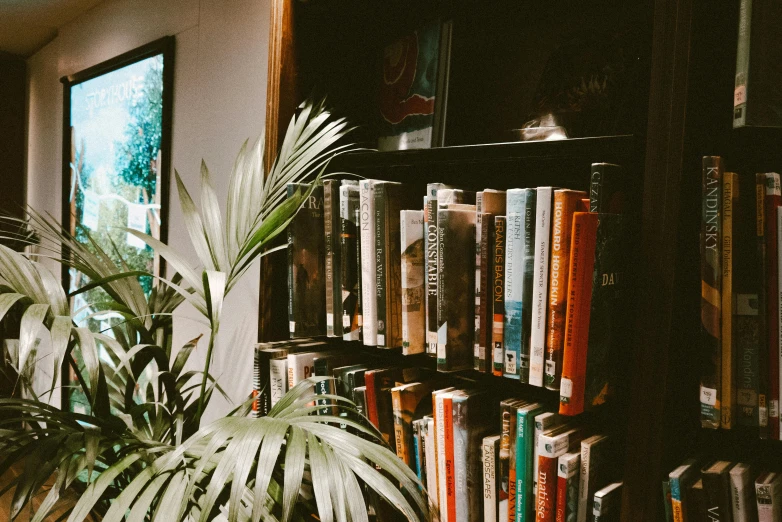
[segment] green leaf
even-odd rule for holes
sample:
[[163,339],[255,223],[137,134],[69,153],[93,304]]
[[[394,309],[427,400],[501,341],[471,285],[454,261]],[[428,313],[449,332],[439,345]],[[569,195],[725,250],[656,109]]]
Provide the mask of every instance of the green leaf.
[[288,522],[291,518],[296,499],[298,495],[301,486],[304,469],[306,448],[306,438],[302,429],[296,426],[292,426],[289,431],[286,449],[284,475],[284,483],[286,486],[283,492],[283,513],[282,522]]
[[[43,321],[50,308],[48,304],[33,304],[27,309],[22,317],[20,328],[18,369],[20,373],[26,372],[28,358],[35,353],[38,336],[39,331],[43,325]],[[31,361],[34,366],[35,360]]]
[[191,242],[202,265],[209,270],[219,270],[220,268],[215,263],[207,241],[206,234],[201,218],[196,207],[179,174],[175,170],[175,175],[180,203],[180,205]]
[[201,165],[201,201],[204,229],[205,236],[209,247],[214,265],[217,270],[226,270],[229,265],[227,246],[223,231],[222,218],[221,212],[215,191],[211,184],[209,172],[203,159]]
[[53,364],[52,381],[50,392],[54,390],[71,336],[72,321],[70,316],[67,315],[63,316],[54,316],[50,330],[52,345]]
[[67,522],[81,522],[86,519],[105,491],[113,482],[119,474],[123,472],[142,457],[137,453],[131,453],[120,460],[101,473],[97,479],[89,485],[77,502]]
[[330,493],[331,489],[331,482],[333,478],[332,472],[329,468],[324,452],[317,437],[312,434],[308,434],[308,442],[310,465],[312,476],[312,484],[318,508],[319,516],[322,522],[332,522],[334,509]]

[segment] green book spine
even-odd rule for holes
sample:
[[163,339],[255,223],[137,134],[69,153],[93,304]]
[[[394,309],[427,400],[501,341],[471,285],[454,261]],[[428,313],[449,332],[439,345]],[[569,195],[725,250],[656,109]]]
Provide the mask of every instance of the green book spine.
[[534,518],[533,478],[532,480],[534,451],[534,417],[543,412],[543,407],[540,405],[534,408],[526,407],[517,411],[516,466],[516,522],[532,522]]

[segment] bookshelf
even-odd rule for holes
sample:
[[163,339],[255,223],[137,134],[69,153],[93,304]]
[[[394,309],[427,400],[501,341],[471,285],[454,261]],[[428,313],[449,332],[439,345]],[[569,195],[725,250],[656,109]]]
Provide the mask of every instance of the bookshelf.
[[[368,3],[355,0],[272,0],[266,128],[267,165],[273,157],[295,107],[306,95],[327,95],[330,106],[361,128],[351,138],[367,148],[375,147],[371,121],[375,113],[376,56],[387,42],[423,21],[439,17],[453,17],[454,35],[445,148],[378,153],[364,150],[335,158],[332,170],[406,182],[422,194],[426,182],[440,181],[473,189],[555,185],[582,190],[588,184],[587,167],[593,161],[620,162],[629,178],[636,228],[632,304],[627,313],[627,348],[618,364],[623,374],[615,401],[592,420],[624,439],[622,521],[655,521],[662,520],[661,479],[697,446],[728,448],[751,442],[740,433],[705,433],[699,428],[696,359],[699,305],[698,238],[700,203],[700,156],[717,153],[741,163],[741,169],[782,168],[781,133],[772,130],[735,132],[730,124],[738,3],[705,4],[690,0],[594,1],[577,2],[492,2],[491,7],[475,2],[411,2]],[[507,130],[520,127],[548,55],[571,33],[585,27],[602,36],[612,25],[629,29],[631,36],[623,48],[631,50],[640,62],[617,116],[598,131],[560,142],[508,142]],[[259,331],[263,341],[287,337],[286,255],[277,253],[262,260]],[[753,441],[751,447],[780,453],[780,444]],[[484,377],[494,386],[508,386],[502,378]],[[433,366],[424,356],[414,363]]]

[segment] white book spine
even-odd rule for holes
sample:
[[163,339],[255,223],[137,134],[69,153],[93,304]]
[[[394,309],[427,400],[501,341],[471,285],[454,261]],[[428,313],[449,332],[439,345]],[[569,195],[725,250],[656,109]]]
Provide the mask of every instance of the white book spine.
[[755,483],[758,518],[758,522],[778,522],[782,517],[782,481],[778,475],[775,480],[759,483]]
[[425,349],[425,303],[424,298],[426,290],[424,276],[424,243],[423,239],[424,225],[423,211],[417,210],[401,210],[400,215],[401,266],[402,310],[402,346],[404,355],[424,353]]
[[496,485],[495,446],[496,436],[492,437],[486,437],[483,441],[482,447],[483,477],[483,491],[484,521],[493,522],[497,522],[497,501],[496,496],[497,490]]
[[435,437],[435,423],[433,418],[426,418],[425,445],[425,458],[427,474],[427,487],[428,495],[436,509],[438,505],[438,493],[437,470],[437,465]]
[[586,522],[588,515],[588,510],[589,500],[588,496],[589,488],[589,480],[591,449],[591,445],[581,443],[581,459],[579,481],[579,490],[578,501],[577,522]]
[[310,377],[314,374],[314,359],[323,355],[323,352],[306,352],[302,353],[292,353],[287,356],[288,374],[288,390],[292,389],[298,383]]
[[269,361],[270,367],[270,383],[271,397],[270,402],[272,407],[284,396],[288,389],[288,385],[287,358],[281,358],[277,359],[272,359]]
[[748,464],[738,463],[730,472],[731,501],[733,517],[733,522],[751,522],[749,503],[751,502],[751,490],[752,486],[751,481],[751,470]]
[[360,218],[361,252],[362,302],[363,330],[363,344],[369,346],[377,346],[377,314],[376,291],[375,224],[374,193],[374,180],[361,180],[359,184],[360,196]]
[[533,285],[532,318],[530,365],[529,385],[543,387],[545,355],[546,323],[548,303],[549,266],[550,252],[551,220],[553,197],[553,187],[539,187],[537,191],[537,197],[535,231],[535,251]]

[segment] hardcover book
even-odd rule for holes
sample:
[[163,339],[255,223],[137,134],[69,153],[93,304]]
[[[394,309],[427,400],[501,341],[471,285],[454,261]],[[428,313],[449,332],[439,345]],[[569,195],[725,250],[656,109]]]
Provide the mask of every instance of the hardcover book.
[[576,522],[579,509],[578,503],[579,487],[579,472],[581,460],[581,456],[580,452],[572,452],[561,455],[558,459],[558,466],[556,516],[556,522]]
[[496,216],[494,220],[494,233],[492,238],[493,250],[492,321],[491,341],[492,345],[492,374],[496,376],[502,376],[504,372],[504,347],[505,285],[505,268],[504,264],[505,258],[506,234],[506,216]]
[[[445,45],[449,42],[449,33],[446,27],[445,36],[441,34],[441,21],[434,21],[402,37],[385,48],[382,55],[382,78],[379,95],[380,109],[380,125],[378,143],[378,150],[398,150],[431,147],[433,142],[433,128],[437,117],[435,113],[436,97],[438,93],[438,84],[445,81],[448,67],[439,67],[441,39],[446,36]],[[443,115],[444,108],[442,103],[438,103]],[[442,125],[438,123],[438,134]]]
[[360,199],[358,186],[344,183],[340,188],[340,248],[341,318],[343,330],[343,340],[350,341],[360,341],[359,283],[361,274],[360,263],[360,253],[358,249],[358,224],[356,216],[360,206]]
[[287,356],[281,356],[270,359],[269,363],[270,373],[270,405],[272,409],[276,404],[285,394],[288,390],[288,379]]
[[738,190],[738,177],[736,173],[726,172],[723,179],[722,206],[722,265],[721,340],[722,357],[721,380],[721,419],[720,424],[723,429],[731,429],[733,425],[733,416],[736,404],[736,389],[734,384],[736,377],[734,372],[735,360],[733,328],[734,316],[734,301],[732,277],[733,271],[733,233],[734,210],[737,206]]
[[427,285],[427,353],[436,357],[437,352],[438,314],[438,294],[439,254],[440,250],[439,241],[438,214],[439,207],[462,202],[464,194],[462,190],[452,188],[443,184],[438,183],[427,185],[426,217],[427,221],[426,249]]
[[434,435],[434,444],[432,445],[434,452],[433,462],[435,463],[433,479],[436,486],[434,495],[430,495],[436,507],[438,508],[442,520],[443,511],[447,510],[447,496],[445,492],[445,453],[446,451],[445,444],[444,406],[443,397],[457,390],[453,387],[449,387],[438,390],[432,391],[432,411]]
[[400,222],[401,256],[402,343],[403,354],[407,355],[425,352],[425,312],[424,245],[423,234],[424,228],[423,211],[417,210],[401,210]]
[[492,328],[493,317],[492,302],[493,295],[492,288],[494,268],[493,242],[492,237],[494,230],[496,216],[505,214],[506,206],[506,192],[487,189],[476,195],[476,233],[475,306],[476,310],[474,344],[474,369],[483,372],[492,372],[491,356]]
[[560,389],[560,413],[566,415],[574,415],[584,411],[584,393],[586,373],[586,353],[589,331],[591,289],[598,220],[597,214],[576,212],[574,216],[567,304],[565,347],[563,354],[563,370]]
[[362,291],[361,298],[363,323],[362,328],[363,344],[367,346],[377,346],[377,310],[376,287],[375,224],[375,180],[361,180],[359,184],[360,196],[360,232],[361,254],[361,287]]
[[711,522],[707,516],[705,494],[702,479],[699,478],[689,487],[687,499],[688,498],[685,508],[687,522]]
[[413,421],[431,413],[431,394],[433,386],[431,381],[404,384],[391,388],[395,439],[397,456],[414,469],[413,432]]
[[621,494],[622,482],[616,482],[608,485],[595,492],[593,503],[593,510],[594,522],[617,522],[620,520]]
[[334,179],[323,180],[324,203],[323,208],[324,226],[326,300],[326,335],[330,337],[342,337],[341,309],[341,252],[340,235],[341,231],[339,194],[341,181]]
[[752,466],[746,463],[737,463],[729,472],[730,479],[733,522],[751,522],[757,519],[756,504],[754,500],[754,487],[753,480],[755,476]]
[[499,481],[497,480],[499,468],[499,457],[500,435],[492,435],[484,437],[482,446],[483,452],[483,512],[484,516],[483,520],[490,522],[499,522],[498,516],[499,510]]
[[524,307],[531,306],[530,334],[523,334],[529,337],[530,366],[529,371],[529,384],[543,388],[544,382],[544,373],[547,308],[548,302],[549,271],[551,228],[554,189],[550,187],[539,187],[537,191],[533,258],[533,275],[531,281],[531,301],[525,301]]
[[474,319],[473,309],[470,304],[474,295],[474,271],[472,255],[464,255],[474,249],[475,235],[475,206],[468,206],[472,209],[438,208],[439,261],[438,280],[438,325],[437,370],[448,372],[472,368],[472,339]]
[[732,522],[732,511],[730,491],[730,478],[729,473],[733,463],[726,461],[716,461],[710,466],[702,470],[702,476],[705,498],[707,503],[706,508],[709,518],[716,521],[725,522],[723,521]]
[[610,441],[606,435],[596,435],[581,441],[581,466],[579,478],[578,522],[587,522],[588,514],[592,512],[592,502],[596,491],[606,485],[609,481],[607,469],[610,459],[608,452]]
[[618,165],[607,163],[592,163],[591,168],[589,203],[589,211],[597,213],[623,213],[626,209],[625,176],[622,167]]
[[501,424],[500,441],[499,472],[498,479],[500,484],[499,499],[500,512],[499,514],[500,520],[507,520],[511,513],[515,518],[515,493],[511,501],[511,495],[515,490],[515,477],[511,477],[511,465],[512,461],[515,470],[515,459],[512,459],[512,449],[515,454],[516,412],[518,407],[523,406],[527,401],[512,398],[500,401],[500,420]]
[[[288,309],[290,338],[326,335],[325,260],[325,248],[323,234],[317,233],[324,229],[323,206],[323,187],[319,185],[314,188],[288,227],[288,272],[289,304]],[[289,199],[297,193],[305,193],[309,186],[305,184],[287,184],[287,192]]]
[[438,490],[437,475],[436,437],[435,423],[434,418],[434,411],[432,416],[425,416],[424,438],[425,442],[424,447],[425,452],[426,482],[427,493],[435,509],[437,509]]
[[690,519],[688,504],[693,503],[687,499],[690,488],[695,481],[699,479],[699,471],[696,459],[689,459],[680,466],[670,472],[669,478],[673,516],[674,522],[683,522]]
[[756,479],[755,484],[758,518],[759,522],[777,522],[782,519],[782,473],[774,472],[767,472],[762,474]]
[[545,383],[546,389],[559,390],[562,370],[562,355],[564,348],[565,319],[568,290],[568,277],[570,265],[570,247],[573,215],[580,201],[588,195],[584,192],[565,189],[555,190],[552,223],[551,259],[549,282],[548,309],[548,331],[546,341]]
[[733,127],[782,127],[782,95],[778,88],[782,74],[778,58],[782,52],[782,40],[778,36],[778,28],[782,22],[782,6],[777,2],[765,0],[741,0],[740,4],[733,111]]
[[[524,330],[523,319],[523,305],[525,274],[525,260],[527,241],[525,226],[526,208],[528,201],[528,189],[512,189],[507,192],[507,199],[505,265],[505,301],[504,305],[505,313],[503,330],[504,334],[503,346],[504,350],[504,376],[528,382],[524,377],[528,375],[528,355],[524,349],[524,337],[529,330]],[[534,194],[534,189],[529,189],[530,193]],[[530,213],[534,216],[534,210]]]
[[706,358],[706,366],[703,370],[700,387],[701,425],[705,428],[719,428],[721,405],[720,389],[721,379],[721,286],[722,278],[721,261],[722,223],[721,219],[723,163],[720,157],[708,156],[703,158],[702,183],[702,213],[700,246],[701,258],[701,285],[702,289],[701,308],[701,345]]
[[557,470],[558,457],[576,448],[583,437],[583,428],[578,427],[574,428],[562,425],[542,434],[538,442],[538,486],[535,505],[536,513],[536,521],[545,522],[554,522],[555,518]]
[[537,496],[537,489],[538,467],[539,463],[538,456],[538,450],[540,437],[546,432],[561,424],[562,422],[562,418],[558,413],[550,412],[539,414],[535,419],[534,443],[533,448],[534,453],[533,468],[533,495]]
[[488,430],[491,410],[483,406],[487,399],[486,391],[467,391],[454,394],[452,406],[453,410],[453,426],[455,482],[456,498],[456,522],[478,522],[482,521],[481,456],[481,440]]
[[307,338],[300,339],[259,343],[255,346],[254,355],[253,390],[253,394],[255,398],[252,408],[253,417],[260,417],[268,415],[271,405],[270,370],[270,365],[269,361],[273,358],[286,356],[291,350],[296,350],[299,345],[312,341]]
[[322,351],[318,352],[312,352],[296,352],[287,354],[288,390],[292,389],[298,383],[315,375],[314,370],[314,361],[316,357],[321,357],[328,354]]
[[544,412],[542,403],[534,403],[517,408],[516,415],[517,426],[515,443],[516,447],[515,453],[516,463],[516,522],[531,522],[534,518],[533,475],[534,468],[533,459],[535,455],[534,448],[535,418]]
[[455,522],[455,500],[453,458],[453,425],[452,402],[454,391],[439,391],[433,394],[436,434],[438,485],[438,489],[440,520],[444,522]]

